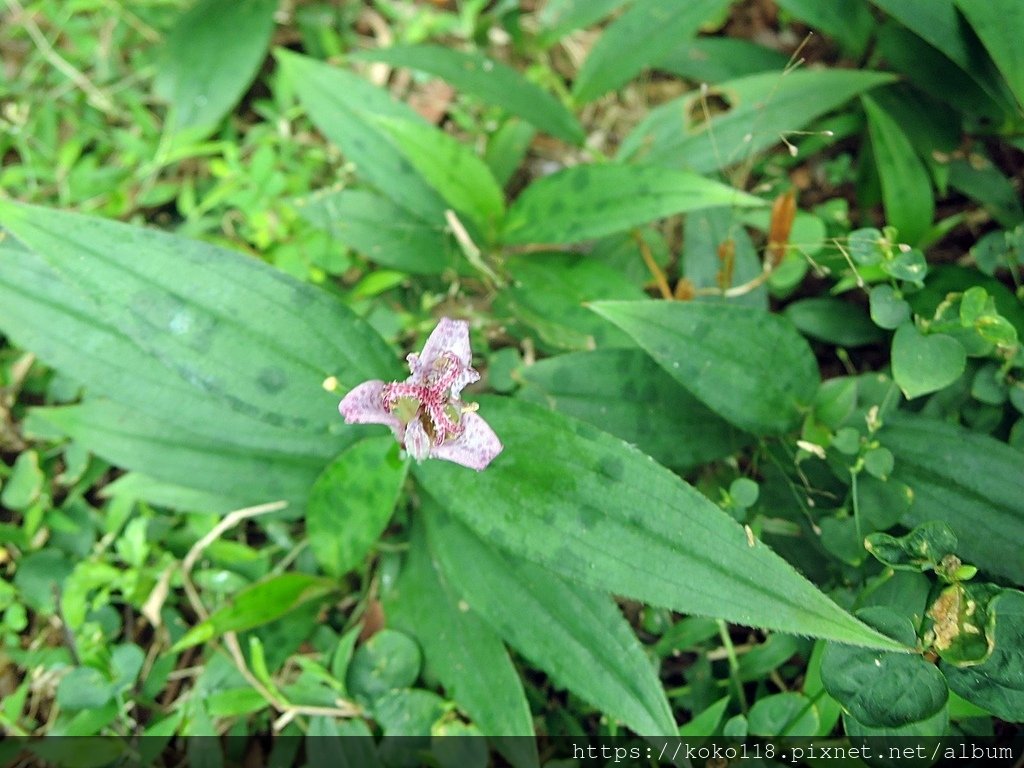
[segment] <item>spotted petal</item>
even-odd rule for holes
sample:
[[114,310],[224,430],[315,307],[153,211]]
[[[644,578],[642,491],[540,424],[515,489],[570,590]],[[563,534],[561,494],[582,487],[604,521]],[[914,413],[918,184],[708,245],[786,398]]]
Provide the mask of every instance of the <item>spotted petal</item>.
[[377,424],[388,425],[400,440],[404,429],[400,420],[383,407],[382,395],[385,382],[378,380],[370,380],[359,385],[349,391],[339,404],[339,411],[345,417],[346,423]]
[[434,367],[436,361],[445,352],[453,353],[463,369],[469,369],[471,362],[471,353],[468,324],[461,320],[455,320],[445,317],[440,320],[426,342],[421,353],[415,361],[410,361],[415,376],[423,376]]
[[460,436],[432,449],[431,457],[450,461],[479,471],[484,469],[504,448],[497,436],[484,419],[475,413],[463,413],[461,421],[464,430]]

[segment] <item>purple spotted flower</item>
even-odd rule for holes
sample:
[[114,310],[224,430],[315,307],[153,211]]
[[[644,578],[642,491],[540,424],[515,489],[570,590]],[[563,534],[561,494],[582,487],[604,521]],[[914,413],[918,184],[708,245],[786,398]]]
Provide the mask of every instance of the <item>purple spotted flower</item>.
[[403,382],[367,381],[352,389],[340,403],[339,408],[347,423],[367,423],[387,425],[410,456],[419,461],[429,458],[448,460],[481,471],[501,452],[503,446],[491,428],[476,412],[476,406],[464,404],[460,399],[462,388],[480,379],[479,373],[472,368],[468,327],[465,321],[442,318],[428,339],[420,355],[413,353],[406,357],[412,374]]

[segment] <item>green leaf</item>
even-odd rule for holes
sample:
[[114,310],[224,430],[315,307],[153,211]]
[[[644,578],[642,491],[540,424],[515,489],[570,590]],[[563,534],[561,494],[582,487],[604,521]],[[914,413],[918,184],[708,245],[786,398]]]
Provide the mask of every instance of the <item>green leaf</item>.
[[538,13],[538,20],[547,37],[557,39],[574,30],[590,26],[597,23],[621,6],[628,4],[632,0],[550,0],[542,5]]
[[491,547],[463,524],[437,509],[429,509],[426,518],[429,542],[449,580],[457,586],[471,607],[480,613],[506,641],[549,675],[557,685],[564,686],[641,735],[666,735],[676,733],[675,722],[658,678],[636,638],[613,600],[605,594],[571,583],[530,562],[514,558]]
[[638,161],[704,173],[737,164],[778,143],[781,135],[802,129],[818,117],[837,108],[861,92],[893,80],[893,75],[878,72],[831,69],[805,70],[757,74],[725,82],[709,89],[703,99],[724,102],[727,109],[708,120],[703,109],[701,90],[695,90],[653,109],[623,141],[618,154],[620,160]]
[[856,58],[862,55],[877,25],[866,2],[821,3],[814,0],[779,0],[778,5],[788,13],[805,22],[813,29],[828,35],[838,41],[849,54]]
[[407,67],[438,76],[465,93],[480,99],[488,104],[500,107],[510,114],[520,117],[540,130],[572,144],[580,145],[585,138],[584,131],[575,117],[557,98],[526,79],[511,67],[477,52],[465,52],[434,45],[393,46],[392,47],[361,52],[352,57],[358,60],[381,61],[396,67]]
[[870,316],[873,322],[881,328],[892,330],[897,328],[907,322],[910,318],[910,307],[904,299],[898,296],[893,288],[888,285],[878,285],[871,288],[869,295]]
[[994,638],[992,654],[983,664],[960,667],[942,661],[941,667],[952,690],[971,702],[1009,722],[1024,722],[1024,593],[1014,590],[1006,590],[989,604],[989,610],[994,616]]
[[1024,57],[1017,32],[1024,28],[1024,7],[1014,0],[956,0],[956,4],[969,21],[1020,104],[1024,108]]
[[385,629],[378,632],[357,649],[348,668],[346,684],[348,689],[363,699],[372,702],[391,691],[408,687],[416,680],[420,672],[422,660],[420,651],[415,641],[407,634],[389,629]]
[[20,453],[14,463],[12,471],[6,482],[0,495],[0,503],[12,510],[24,511],[37,501],[43,491],[43,485],[46,478],[39,465],[39,459],[37,451],[27,450]]
[[780,72],[787,67],[788,57],[778,51],[747,40],[723,37],[696,37],[682,42],[656,63],[656,68],[692,81],[713,84],[767,71]]
[[943,333],[922,334],[912,322],[907,322],[898,328],[894,336],[892,346],[892,369],[894,379],[908,399],[938,391],[950,385],[963,374],[966,364],[966,352],[962,344],[954,338]]
[[[985,662],[993,652],[994,644],[992,638],[995,618],[990,609],[992,601],[1002,590],[997,585],[955,582],[940,593],[928,609],[927,615],[931,620],[929,637],[933,638],[932,649],[945,661],[960,667],[974,665]],[[964,567],[954,560],[952,564],[943,569],[937,569],[940,575],[949,578],[943,571],[955,566],[962,571]]]
[[1024,540],[1024,481],[1022,477],[1020,452],[990,437],[949,424],[908,414],[888,418],[880,439],[896,456],[894,478],[910,486],[915,499],[904,515],[903,524],[910,528],[931,520],[945,521],[959,540],[958,556],[986,571],[1012,579],[1019,584],[1024,584],[1024,561],[1020,556],[1020,542]]
[[446,202],[415,169],[394,141],[375,120],[383,117],[428,124],[410,107],[393,99],[387,92],[374,86],[356,74],[283,49],[276,49],[275,55],[314,124],[327,138],[341,149],[349,161],[355,166],[358,177],[400,206],[432,226],[444,227]]
[[[517,672],[500,638],[487,626],[479,615],[463,603],[461,596],[441,571],[429,550],[421,515],[414,524],[408,556],[398,581],[393,590],[385,594],[385,608],[391,625],[417,638],[423,650],[427,665],[440,680],[446,691],[485,733],[532,737],[534,733],[528,702]],[[527,746],[517,750],[521,755],[513,761],[516,766],[535,765],[537,761],[535,741],[531,740],[514,740]],[[486,677],[479,674],[480,670],[487,670]]]
[[874,557],[887,566],[898,570],[921,571],[935,568],[947,554],[955,554],[957,550],[957,537],[950,527],[941,521],[930,521],[917,527],[905,536],[897,537],[884,533],[875,533],[868,536],[864,546]]
[[156,93],[171,104],[170,126],[175,130],[196,129],[205,134],[214,127],[240,99],[257,74],[270,42],[278,0],[252,0],[242,3],[224,2],[220,0],[200,0],[182,14],[164,41],[154,83]]
[[930,229],[935,211],[931,183],[927,170],[900,125],[876,102],[869,97],[861,96],[868,119],[868,127],[874,158],[881,184],[887,222],[898,228],[901,239],[909,243],[918,243]]
[[[93,452],[119,466],[144,472],[154,477],[188,488],[209,492],[228,502],[227,509],[281,499],[301,508],[313,483],[329,459],[320,457],[303,457],[277,451],[240,447],[230,442],[209,437],[201,432],[183,428],[169,413],[166,420],[154,417],[149,413],[102,399],[90,399],[78,406],[34,409],[32,413]],[[223,512],[223,504],[216,500],[213,508]],[[186,504],[192,498],[177,496]]]
[[566,254],[545,254],[515,257],[506,264],[514,283],[496,298],[495,309],[499,314],[509,314],[535,331],[544,345],[554,349],[590,349],[609,346],[632,346],[631,340],[614,326],[588,310],[584,303],[594,299],[621,299],[642,300],[648,298],[640,287],[624,279],[619,271],[589,258]]
[[[860,722],[870,727],[897,727],[924,720],[938,712],[946,705],[948,690],[942,674],[934,665],[918,655],[869,650],[836,643],[827,646],[823,656],[821,674],[826,691]],[[858,616],[908,646],[915,642],[915,633],[909,620],[894,614],[888,608],[868,608],[858,612]]]
[[657,62],[682,40],[694,37],[702,22],[717,15],[729,4],[729,0],[691,0],[685,3],[666,3],[662,0],[636,0],[629,9],[607,27],[588,55],[574,82],[573,94],[577,102],[585,103],[625,84],[644,68]]
[[480,411],[504,442],[504,453],[485,471],[470,478],[460,466],[429,461],[414,468],[414,475],[429,494],[486,542],[583,584],[678,611],[798,634],[827,637],[871,646],[897,649],[901,646],[869,630],[839,608],[761,542],[749,539],[739,524],[678,477],[632,447],[587,425],[519,401],[482,397]]
[[467,146],[442,131],[419,120],[408,120],[382,116],[374,116],[369,119],[393,139],[398,150],[427,183],[431,185],[452,208],[469,216],[486,233],[493,233],[499,225],[504,214],[504,194],[486,164]]
[[448,268],[464,273],[470,272],[468,263],[461,259],[457,248],[440,223],[430,224],[382,196],[369,191],[345,189],[323,192],[303,201],[297,211],[302,217],[377,264],[413,274],[440,274]]
[[227,632],[239,632],[268,624],[309,603],[322,600],[338,590],[339,584],[334,580],[297,572],[286,572],[252,585],[235,595],[229,603],[213,612],[210,617],[190,629],[172,648],[170,652],[175,653],[198,644],[206,642]]
[[762,206],[764,201],[733,188],[691,173],[667,171],[658,167],[609,163],[598,165],[578,165],[536,180],[522,193],[509,209],[504,228],[504,241],[510,245],[536,243],[553,244],[574,243],[626,230],[669,215],[704,208],[723,206]]
[[746,441],[741,433],[706,407],[664,371],[641,349],[606,349],[551,357],[521,369],[520,375],[526,386],[519,391],[521,397],[582,420],[637,446],[663,464],[675,468],[688,468],[735,453]]
[[761,697],[751,708],[748,714],[748,727],[750,735],[761,736],[815,736],[819,726],[818,714],[813,702],[801,693],[787,692]]
[[[16,343],[37,353],[45,362],[86,385],[89,392],[118,402],[96,407],[119,418],[100,425],[102,431],[152,441],[150,456],[161,446],[208,455],[214,453],[232,464],[271,465],[274,482],[258,480],[256,486],[288,485],[288,472],[314,473],[356,437],[351,431],[333,434],[337,427],[336,396],[322,390],[321,383],[333,374],[346,386],[397,372],[397,360],[375,332],[341,303],[317,288],[294,281],[260,261],[202,243],[115,222],[2,201],[0,221],[25,248],[6,240],[0,248],[0,326]],[[187,467],[163,468],[157,461],[146,465],[153,477],[224,494],[222,485],[245,486],[252,473],[228,474],[208,485],[192,484]],[[238,495],[239,501],[257,503],[282,496],[256,496],[256,488]],[[126,468],[142,469],[136,460],[121,453]],[[199,462],[190,471],[209,477],[208,469]],[[304,498],[303,489],[288,498]],[[91,435],[82,442],[91,449]]]
[[742,429],[758,434],[783,432],[793,427],[802,412],[812,403],[819,381],[816,361],[809,347],[787,320],[760,310],[740,306],[686,302],[597,302],[591,305],[594,310],[630,334],[659,365],[713,411]]
[[513,118],[505,121],[489,138],[485,152],[484,159],[498,183],[504,187],[508,184],[522,164],[536,135],[536,129],[524,121]]
[[91,667],[76,667],[62,678],[58,686],[56,698],[57,702],[62,708],[73,711],[95,709],[102,707],[114,697],[116,691],[111,683],[101,672]]
[[311,489],[306,512],[306,531],[312,552],[325,573],[337,578],[359,566],[385,529],[392,515],[406,476],[408,463],[398,459],[398,446],[392,436],[365,438],[342,453],[324,470]]
[[836,298],[826,297],[814,297],[793,302],[786,307],[783,313],[804,335],[842,347],[857,347],[877,343],[885,337],[857,305]]
[[973,36],[966,33],[957,6],[957,0],[870,0],[875,4],[937,49],[971,76],[977,84],[1002,105],[1009,107],[1012,102],[996,71]]
[[[745,284],[757,278],[763,271],[761,261],[749,236],[732,208],[714,208],[690,213],[685,218],[683,250],[683,275],[696,289],[720,287],[719,275],[724,268],[719,249],[726,243],[731,243],[733,255],[732,281],[727,287]],[[716,296],[697,297],[697,301],[729,302],[754,306],[766,309],[768,305],[768,288],[762,285],[734,299]]]
[[260,711],[270,706],[262,694],[254,689],[242,687],[218,691],[210,695],[206,700],[205,705],[209,714],[214,717],[235,717]]

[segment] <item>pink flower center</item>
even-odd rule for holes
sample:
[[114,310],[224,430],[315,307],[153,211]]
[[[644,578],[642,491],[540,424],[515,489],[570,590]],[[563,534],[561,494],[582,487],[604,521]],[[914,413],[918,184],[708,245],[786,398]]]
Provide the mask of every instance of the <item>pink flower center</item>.
[[419,419],[437,447],[448,439],[462,434],[463,428],[460,422],[458,407],[451,399],[451,389],[462,372],[462,365],[454,353],[445,351],[434,361],[433,368],[421,377],[414,376],[405,382],[394,382],[385,385],[381,393],[382,407],[394,414],[400,399],[415,400],[419,404],[414,416],[408,420]]

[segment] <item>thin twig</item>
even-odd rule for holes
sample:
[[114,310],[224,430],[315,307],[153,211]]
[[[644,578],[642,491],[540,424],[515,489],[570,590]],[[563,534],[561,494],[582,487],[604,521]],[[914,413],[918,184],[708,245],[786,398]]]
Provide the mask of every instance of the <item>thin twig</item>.
[[664,273],[654,259],[650,248],[639,229],[632,232],[633,238],[636,242],[642,257],[648,269],[654,278],[663,299],[670,300],[675,299],[666,277]]

